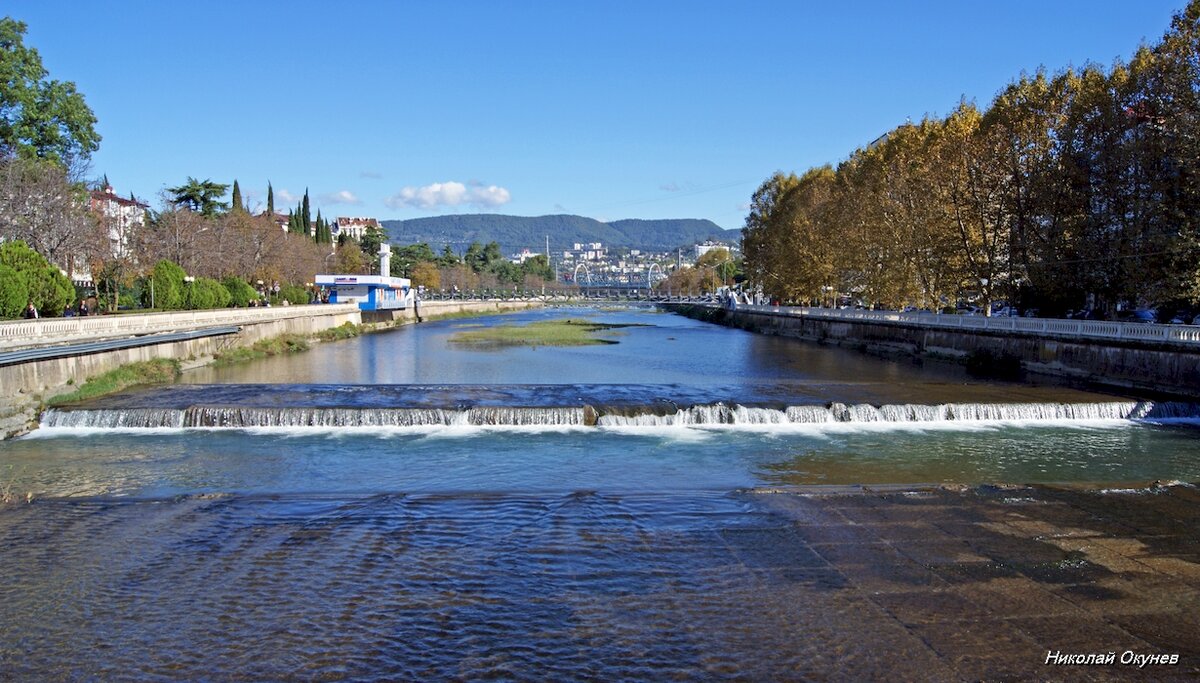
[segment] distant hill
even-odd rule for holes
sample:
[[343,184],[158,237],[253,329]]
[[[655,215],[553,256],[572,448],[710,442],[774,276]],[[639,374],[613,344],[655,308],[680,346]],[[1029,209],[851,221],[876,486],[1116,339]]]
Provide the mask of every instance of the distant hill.
[[552,252],[571,248],[574,243],[601,242],[607,248],[622,247],[647,251],[670,251],[709,239],[735,243],[740,239],[740,230],[725,230],[707,219],[619,220],[606,223],[577,215],[559,215],[526,217],[491,214],[462,214],[403,220],[381,220],[392,244],[411,244],[425,242],[438,252],[448,243],[457,253],[473,242],[486,243],[496,240],[505,254],[514,253],[526,248],[539,252],[544,250],[548,235]]

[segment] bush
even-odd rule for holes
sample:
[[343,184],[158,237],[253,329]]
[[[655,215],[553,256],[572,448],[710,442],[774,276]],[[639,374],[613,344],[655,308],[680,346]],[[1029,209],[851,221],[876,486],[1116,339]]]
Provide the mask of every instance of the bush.
[[185,301],[186,308],[194,310],[201,309],[227,308],[231,300],[231,294],[221,283],[213,279],[200,277],[189,284],[185,283]]
[[6,265],[0,264],[0,317],[7,318],[19,318],[25,306],[29,300],[28,291],[23,279],[16,270]]
[[275,297],[275,303],[280,303],[285,300],[292,304],[307,304],[309,301],[308,291],[303,287],[289,284],[282,287],[277,297]]
[[21,309],[31,300],[43,317],[60,316],[63,308],[73,297],[74,289],[69,279],[57,268],[53,266],[40,254],[21,241],[14,241],[0,244],[0,264],[13,269],[26,289],[26,300],[21,302]]
[[221,284],[223,285],[230,295],[232,305],[239,307],[245,307],[249,305],[251,301],[257,300],[259,296],[256,290],[246,281],[234,276],[230,276],[221,280]]
[[162,260],[157,263],[152,270],[150,288],[144,293],[146,306],[163,310],[181,310],[185,304],[184,278],[186,275],[182,268],[170,261]]

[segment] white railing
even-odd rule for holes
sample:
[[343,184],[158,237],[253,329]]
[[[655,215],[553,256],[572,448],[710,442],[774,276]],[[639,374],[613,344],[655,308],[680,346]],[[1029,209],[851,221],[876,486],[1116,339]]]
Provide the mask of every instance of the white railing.
[[808,317],[832,320],[885,322],[920,327],[980,330],[998,332],[1016,332],[1040,336],[1194,344],[1200,345],[1200,326],[1172,325],[1055,319],[972,316],[948,314],[828,309],[818,308],[738,305],[736,310],[792,317]]
[[240,308],[139,314],[103,315],[0,322],[0,348],[11,348],[48,345],[88,339],[98,339],[197,329],[210,326],[249,324],[308,316],[352,313],[359,310],[356,304],[321,304],[255,308]]

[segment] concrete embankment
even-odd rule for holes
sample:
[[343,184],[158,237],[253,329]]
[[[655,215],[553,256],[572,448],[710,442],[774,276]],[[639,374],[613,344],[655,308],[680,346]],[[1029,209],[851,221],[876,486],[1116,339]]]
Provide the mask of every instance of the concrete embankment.
[[1082,338],[1068,334],[1043,334],[1019,330],[955,329],[912,321],[852,320],[757,310],[732,310],[701,305],[673,304],[666,308],[693,318],[767,334],[792,337],[825,344],[832,344],[877,354],[935,358],[1010,367],[1023,372],[1055,376],[1117,388],[1196,399],[1200,397],[1200,344],[1142,339]]
[[[177,359],[192,367],[211,362],[214,355],[285,334],[309,336],[347,323],[366,324],[370,328],[379,329],[416,322],[416,315],[411,309],[377,314],[361,312],[355,305],[316,305],[273,309],[231,309],[227,311],[116,316],[105,316],[89,319],[54,319],[5,323],[9,349],[18,345],[19,338],[27,341],[18,348],[39,350],[61,348],[63,352],[52,357],[0,364],[0,439],[25,432],[36,418],[43,401],[93,377],[127,364],[156,359]],[[542,306],[540,301],[442,301],[421,303],[420,314],[423,319],[474,314],[480,315]],[[80,344],[99,338],[132,345],[122,348],[80,349]],[[207,329],[219,331],[211,335],[179,340],[179,331],[201,331]]]

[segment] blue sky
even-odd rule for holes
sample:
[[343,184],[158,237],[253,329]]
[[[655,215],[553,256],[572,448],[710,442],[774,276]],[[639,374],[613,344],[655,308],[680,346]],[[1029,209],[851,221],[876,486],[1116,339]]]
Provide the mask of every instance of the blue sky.
[[52,78],[74,81],[99,119],[103,142],[93,158],[92,175],[106,174],[117,190],[158,202],[159,192],[190,177],[239,184],[252,205],[263,205],[268,181],[275,187],[277,208],[308,191],[323,214],[402,219],[450,213],[577,214],[598,218],[707,218],[726,228],[741,227],[752,191],[775,170],[797,171],[837,161],[907,119],[949,112],[963,96],[985,105],[1020,72],[1128,58],[1141,42],[1156,43],[1185,0],[1054,0],[862,2],[672,2],[608,0],[601,2],[241,2],[6,0],[0,11],[27,23],[26,44],[38,49]]

